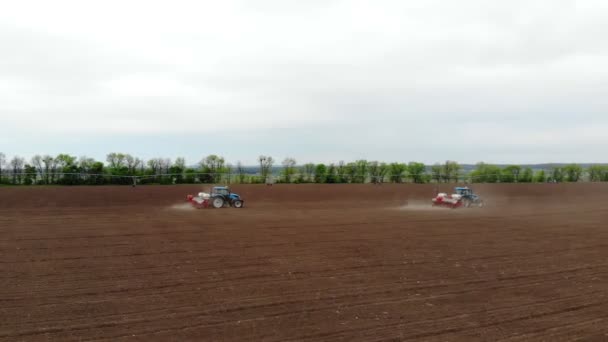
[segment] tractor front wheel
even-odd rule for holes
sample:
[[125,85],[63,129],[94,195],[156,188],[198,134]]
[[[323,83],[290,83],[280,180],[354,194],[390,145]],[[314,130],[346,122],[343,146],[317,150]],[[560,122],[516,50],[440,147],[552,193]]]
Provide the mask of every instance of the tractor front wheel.
[[236,208],[242,208],[244,203],[242,203],[244,202],[240,200],[236,200],[233,202],[233,206]]

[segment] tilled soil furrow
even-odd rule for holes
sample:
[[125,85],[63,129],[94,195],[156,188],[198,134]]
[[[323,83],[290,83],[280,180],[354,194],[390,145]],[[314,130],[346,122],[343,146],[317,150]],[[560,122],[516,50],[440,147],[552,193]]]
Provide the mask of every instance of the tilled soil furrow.
[[[345,290],[337,290],[334,296],[324,292],[323,297],[306,296],[301,300],[286,301],[289,297],[296,298],[300,296],[285,296],[281,298],[261,297],[244,298],[234,303],[226,302],[216,305],[205,305],[204,314],[214,317],[218,315],[247,310],[260,312],[261,308],[280,308],[286,305],[297,307],[313,301],[326,301],[330,299],[337,303],[351,303],[347,305],[339,304],[328,306],[316,306],[305,311],[309,313],[337,308],[346,309],[351,309],[359,307],[382,306],[407,302],[437,300],[447,297],[453,297],[469,293],[484,292],[538,286],[544,283],[522,284],[507,284],[503,286],[496,286],[472,288],[467,284],[463,284],[463,290],[446,292],[430,296],[425,296],[406,294],[423,288],[408,288],[385,291],[370,291],[362,288],[359,293],[348,295],[343,294]],[[195,308],[200,312],[201,305],[191,306],[172,307],[162,311],[175,312],[182,308]],[[288,315],[290,311],[265,313],[265,317],[275,317]],[[569,299],[576,297],[591,295],[588,293],[584,293],[577,296],[543,301],[542,304]],[[253,304],[257,302],[268,304],[256,304],[252,306],[245,306],[248,302]],[[130,313],[123,313],[121,317],[129,317]],[[213,312],[213,306],[218,306],[218,311]],[[133,314],[140,316],[141,312],[133,312]],[[29,322],[21,322],[22,327]],[[526,305],[539,305],[538,302]],[[362,293],[365,299],[361,300]],[[408,298],[402,298],[404,294]],[[394,298],[387,300],[383,298]],[[54,323],[63,322],[61,320]]]

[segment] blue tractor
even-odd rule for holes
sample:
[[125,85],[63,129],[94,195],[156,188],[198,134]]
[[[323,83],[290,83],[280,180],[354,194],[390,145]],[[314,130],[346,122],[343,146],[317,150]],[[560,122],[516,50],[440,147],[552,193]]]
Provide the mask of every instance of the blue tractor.
[[210,195],[210,199],[211,205],[215,208],[220,208],[226,206],[231,206],[235,208],[242,208],[244,205],[244,200],[237,194],[231,192],[229,187],[225,186],[214,186]]
[[483,201],[478,195],[474,194],[473,190],[467,187],[457,187],[456,186],[455,191],[456,194],[461,196],[462,204],[465,207],[470,207],[474,206],[481,207],[485,206]]

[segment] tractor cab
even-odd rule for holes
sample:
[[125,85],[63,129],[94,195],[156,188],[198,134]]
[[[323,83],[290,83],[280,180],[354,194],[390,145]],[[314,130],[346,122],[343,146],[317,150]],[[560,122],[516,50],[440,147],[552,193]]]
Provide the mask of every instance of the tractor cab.
[[479,206],[483,206],[483,202],[481,198],[476,194],[475,194],[471,188],[467,187],[456,187],[455,189],[455,193],[459,195],[464,199],[471,201],[475,204],[478,204]]
[[213,188],[212,193],[212,194],[216,195],[220,195],[229,196],[230,194],[230,189],[226,186],[217,186]]
[[212,188],[212,190],[211,197],[221,197],[225,199],[225,201],[230,202],[238,200],[241,200],[240,195],[237,194],[232,192],[228,186],[216,186]]
[[473,195],[473,190],[467,187],[456,187],[455,189],[455,193],[464,197],[468,197]]

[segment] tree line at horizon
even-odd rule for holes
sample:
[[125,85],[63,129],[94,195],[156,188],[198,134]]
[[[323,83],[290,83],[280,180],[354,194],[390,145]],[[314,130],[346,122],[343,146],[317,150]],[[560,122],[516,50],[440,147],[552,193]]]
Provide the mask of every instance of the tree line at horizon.
[[0,152],[0,185],[92,185],[117,184],[154,184],[239,183],[243,184],[272,182],[281,183],[416,183],[420,184],[427,183],[469,182],[476,183],[538,183],[551,182],[608,181],[608,166],[600,165],[592,165],[587,168],[574,164],[553,167],[548,170],[535,170],[529,167],[514,165],[502,167],[492,164],[478,163],[472,172],[464,173],[461,165],[453,161],[428,166],[420,162],[398,163],[387,163],[363,160],[325,164],[308,163],[299,166],[294,158],[286,158],[278,165],[271,156],[258,156],[258,166],[254,168],[245,166],[240,161],[233,165],[220,156],[211,154],[201,159],[196,165],[188,166],[184,158],[153,158],[146,161],[128,154],[120,153],[108,153],[105,162],[86,157],[77,157],[66,154],[35,156],[28,161],[17,155],[8,160],[4,154]]

